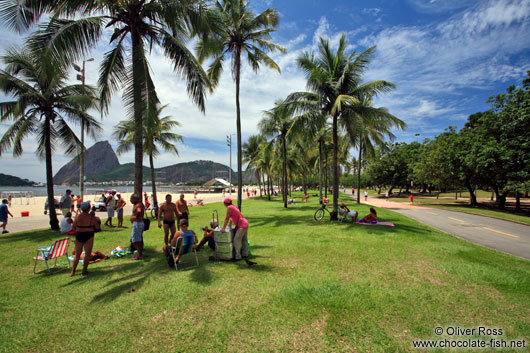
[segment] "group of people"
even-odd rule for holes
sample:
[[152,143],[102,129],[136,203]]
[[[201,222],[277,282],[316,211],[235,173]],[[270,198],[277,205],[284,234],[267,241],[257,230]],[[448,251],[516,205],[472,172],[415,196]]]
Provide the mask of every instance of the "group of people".
[[[352,219],[352,223],[356,223],[358,218],[358,212],[354,210],[350,210],[344,203],[341,203],[339,207],[339,211],[343,217],[351,217]],[[375,209],[374,208],[370,208],[370,213],[359,220],[359,223],[369,223],[373,224],[377,223],[377,213]]]
[[[196,235],[194,231],[189,229],[189,207],[182,193],[177,203],[173,203],[171,195],[168,194],[164,203],[159,207],[158,216],[158,227],[164,229],[164,245],[162,249],[167,256],[169,246],[175,247],[179,238],[183,236],[185,245],[191,243]],[[248,222],[243,216],[237,207],[233,205],[230,196],[223,199],[223,205],[227,208],[227,212],[224,223],[220,230],[222,233],[226,232],[227,225],[231,227],[232,223],[235,227],[235,233],[233,237],[233,246],[235,250],[234,260],[237,261],[248,257]],[[219,226],[215,220],[211,220],[209,226],[201,228],[203,232],[203,237],[195,250],[200,251],[207,242],[213,248],[215,248],[214,230]],[[175,219],[177,223],[175,227]]]

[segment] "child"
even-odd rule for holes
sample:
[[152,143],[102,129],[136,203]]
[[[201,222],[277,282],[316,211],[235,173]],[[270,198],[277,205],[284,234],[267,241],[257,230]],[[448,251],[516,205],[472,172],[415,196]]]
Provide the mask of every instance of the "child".
[[8,209],[8,201],[7,199],[3,199],[1,204],[0,205],[0,219],[2,230],[3,228],[2,234],[10,233],[6,230],[6,228],[8,220],[8,214],[12,217],[14,217],[10,212]]

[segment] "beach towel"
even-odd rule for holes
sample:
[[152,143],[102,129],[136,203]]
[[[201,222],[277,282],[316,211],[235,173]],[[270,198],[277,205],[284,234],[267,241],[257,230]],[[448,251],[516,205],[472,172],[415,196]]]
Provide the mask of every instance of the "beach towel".
[[394,225],[393,223],[385,222],[370,223],[360,222],[355,223],[360,225],[377,226],[389,226],[394,227]]

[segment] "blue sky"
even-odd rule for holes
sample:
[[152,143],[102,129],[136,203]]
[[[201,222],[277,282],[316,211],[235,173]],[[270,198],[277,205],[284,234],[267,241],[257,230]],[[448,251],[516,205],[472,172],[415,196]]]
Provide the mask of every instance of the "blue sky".
[[[274,41],[286,47],[287,54],[276,53],[272,55],[281,68],[281,74],[264,68],[256,74],[246,66],[243,70],[241,99],[243,140],[257,132],[256,127],[264,111],[273,107],[275,100],[295,91],[305,91],[305,79],[296,66],[295,60],[303,51],[315,50],[319,36],[326,36],[333,43],[337,43],[342,33],[346,33],[350,51],[361,52],[372,46],[378,46],[365,76],[366,80],[383,79],[393,83],[398,87],[393,93],[378,97],[374,102],[374,106],[384,106],[408,124],[408,130],[395,132],[398,141],[414,141],[418,132],[421,139],[435,136],[451,125],[462,127],[469,115],[489,108],[485,101],[489,96],[503,92],[510,84],[519,84],[530,66],[530,0],[381,0],[377,1],[351,0],[249,0],[256,13],[270,7],[276,8],[281,16],[280,26],[273,37]],[[225,135],[235,133],[235,89],[228,66],[215,93],[209,96],[204,116],[188,99],[183,83],[172,71],[168,62],[155,47],[150,57],[154,78],[162,103],[170,105],[166,112],[182,124],[177,132],[185,137],[184,144],[179,145],[180,156],[162,155],[155,163],[160,167],[176,163],[201,159],[208,159],[228,165],[229,158]],[[24,145],[25,153],[21,158],[14,159],[9,152],[2,155],[0,172],[29,178],[36,181],[44,181],[44,163],[34,155],[35,143],[29,138]],[[110,115],[102,120],[105,130],[98,140],[109,140],[114,147],[117,143],[111,136],[113,126],[126,115],[118,94],[113,100]],[[102,42],[91,54],[97,61],[87,64],[87,83],[96,84],[99,63],[103,55],[109,48]],[[0,38],[0,52],[22,41],[16,34],[11,33]],[[54,157],[54,173],[69,160],[59,150]],[[121,163],[133,162],[133,152],[119,157]],[[0,134],[6,130],[6,124],[0,124]]]

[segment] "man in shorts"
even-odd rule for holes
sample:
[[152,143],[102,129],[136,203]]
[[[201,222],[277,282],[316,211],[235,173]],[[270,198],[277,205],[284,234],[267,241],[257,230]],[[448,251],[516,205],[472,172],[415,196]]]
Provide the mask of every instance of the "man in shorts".
[[339,208],[339,211],[343,217],[351,217],[353,223],[356,223],[358,214],[355,210],[351,210],[343,203],[342,202]]
[[107,213],[108,217],[105,223],[106,227],[107,226],[113,227],[112,222],[112,218],[114,217],[114,213],[116,204],[116,200],[114,196],[116,195],[116,190],[113,190],[107,198],[105,204],[106,209],[107,207]]
[[123,210],[126,203],[119,193],[116,194],[117,198],[116,205],[116,210],[117,214],[118,222],[117,228],[124,228],[123,225]]
[[71,212],[72,202],[71,194],[71,190],[69,188],[67,191],[66,189],[66,194],[61,197],[59,205],[63,215],[64,217],[69,212]]
[[183,219],[189,219],[189,209],[186,200],[184,200],[184,195],[185,194],[181,193],[180,198],[177,202],[176,207],[177,205],[177,226],[179,231],[180,229],[180,220]]
[[7,199],[3,199],[1,204],[0,205],[0,221],[2,229],[2,234],[5,234],[9,232],[6,229],[6,228],[8,221],[8,215],[13,216],[8,209],[8,201]]
[[158,227],[160,228],[162,227],[161,218],[162,213],[163,215],[164,238],[164,242],[166,246],[168,245],[170,240],[169,237],[169,231],[172,237],[176,233],[175,221],[175,217],[178,217],[177,208],[176,204],[172,202],[172,196],[168,193],[165,198],[167,200],[159,207],[157,216],[158,222]]
[[132,215],[131,217],[132,229],[130,240],[132,247],[138,251],[138,255],[131,258],[134,260],[139,260],[143,259],[143,245],[144,217],[145,207],[141,201],[140,197],[136,194],[131,194],[130,202],[134,205]]

